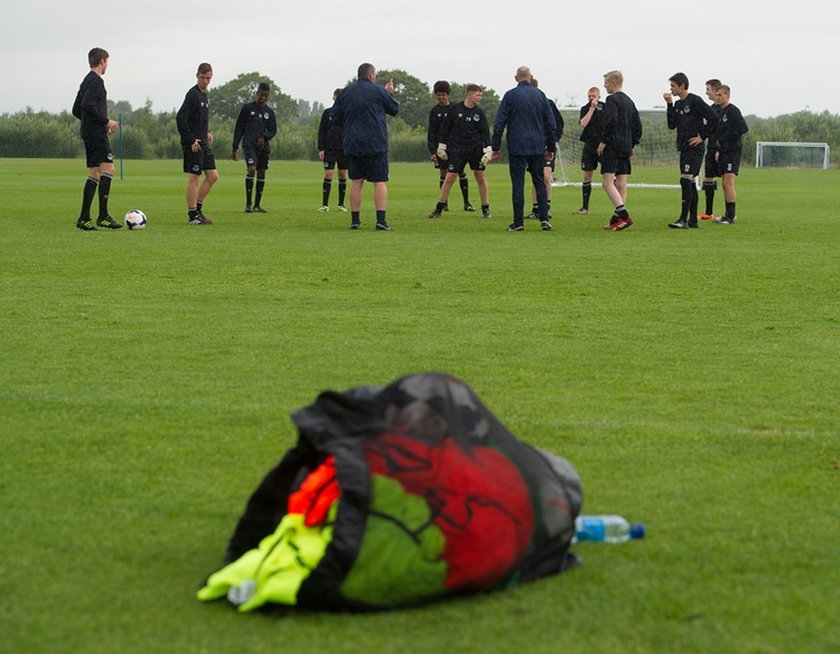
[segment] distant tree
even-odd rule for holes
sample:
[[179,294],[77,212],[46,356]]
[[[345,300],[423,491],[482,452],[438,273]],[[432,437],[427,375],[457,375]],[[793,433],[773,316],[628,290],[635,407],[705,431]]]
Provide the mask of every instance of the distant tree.
[[122,100],[116,102],[109,100],[107,102],[109,114],[113,115],[122,113],[123,114],[131,114],[133,111],[132,105],[128,101]]
[[297,110],[296,123],[300,125],[307,125],[315,118],[319,120],[325,108],[323,104],[317,101],[311,103],[302,99],[297,99]]
[[275,110],[278,122],[289,121],[294,121],[298,114],[298,106],[295,100],[280,90],[279,86],[268,77],[255,72],[241,74],[231,81],[216,87],[211,87],[209,94],[211,105],[211,117],[236,120],[243,105],[254,100],[258,86],[262,82],[268,83],[272,89],[269,103]]
[[426,126],[429,109],[434,104],[435,100],[430,88],[426,83],[404,71],[400,69],[387,70],[377,70],[377,83],[383,85],[393,78],[395,90],[394,96],[400,104],[399,117],[407,124],[412,127]]

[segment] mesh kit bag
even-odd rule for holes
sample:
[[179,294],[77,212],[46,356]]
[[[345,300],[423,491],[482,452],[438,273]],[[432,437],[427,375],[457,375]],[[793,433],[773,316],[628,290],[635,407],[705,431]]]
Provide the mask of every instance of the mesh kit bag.
[[300,435],[297,443],[264,478],[249,500],[224,553],[224,567],[208,577],[197,598],[207,601],[225,597],[242,612],[269,604],[333,610],[383,609],[418,603],[450,595],[501,589],[563,571],[578,561],[569,551],[583,494],[578,474],[567,460],[521,442],[507,430],[465,383],[447,374],[423,373],[402,377],[386,387],[360,386],[342,392],[326,391],[292,416]]

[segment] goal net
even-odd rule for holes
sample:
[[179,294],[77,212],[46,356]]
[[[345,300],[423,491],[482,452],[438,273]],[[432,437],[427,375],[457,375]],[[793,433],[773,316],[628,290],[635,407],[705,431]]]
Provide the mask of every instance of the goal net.
[[[647,188],[679,188],[679,154],[676,148],[676,132],[668,129],[665,108],[658,110],[639,110],[643,131],[641,141],[634,150],[632,161],[632,173],[628,179],[628,186]],[[564,132],[558,146],[554,186],[581,186],[583,174],[580,165],[583,144],[579,139],[581,131],[579,124],[579,110],[561,108],[564,121]],[[599,180],[600,176],[597,171],[594,180]]]
[[805,142],[780,142],[758,141],[756,145],[756,167],[791,167],[828,169],[830,165],[830,148],[827,143]]

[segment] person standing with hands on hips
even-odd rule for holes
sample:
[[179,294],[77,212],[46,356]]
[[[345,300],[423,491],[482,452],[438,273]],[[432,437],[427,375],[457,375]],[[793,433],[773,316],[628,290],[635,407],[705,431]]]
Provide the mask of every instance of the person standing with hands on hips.
[[[186,191],[189,225],[209,225],[213,222],[202,213],[203,202],[218,179],[214,155],[210,147],[214,137],[209,131],[209,101],[207,91],[213,75],[212,66],[208,63],[200,63],[196,75],[197,83],[187,93],[181,107],[175,116],[184,154],[183,170],[188,176]],[[205,176],[201,182],[202,172]]]
[[698,227],[698,194],[695,181],[703,162],[705,151],[704,142],[717,128],[718,118],[715,112],[698,96],[688,91],[689,83],[687,76],[680,71],[669,78],[670,92],[663,93],[663,98],[667,104],[667,121],[669,129],[676,129],[676,144],[680,154],[681,212],[679,218],[667,226],[676,229]]

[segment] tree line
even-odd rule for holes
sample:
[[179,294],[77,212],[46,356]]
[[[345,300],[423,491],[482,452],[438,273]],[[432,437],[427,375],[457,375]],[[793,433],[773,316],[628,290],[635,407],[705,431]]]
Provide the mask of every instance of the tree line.
[[[242,74],[227,83],[210,89],[211,117],[210,130],[215,136],[214,150],[218,156],[226,156],[232,139],[235,122],[242,105],[254,99],[258,84],[265,80],[272,88],[270,103],[277,115],[278,133],[272,145],[273,157],[286,160],[317,160],[317,129],[325,107],[322,103],[295,99],[283,92],[273,80],[256,72]],[[85,155],[78,133],[79,123],[67,110],[57,114],[27,108],[17,113],[0,115],[0,157],[78,158]],[[150,99],[142,107],[134,108],[126,101],[109,102],[109,115],[122,121],[121,137],[111,138],[117,156],[118,143],[122,145],[122,156],[128,159],[178,159],[183,155],[175,120],[176,110],[154,112]],[[382,83],[393,77],[396,97],[400,103],[400,115],[389,119],[391,158],[395,161],[427,161],[426,128],[429,111],[436,103],[430,85],[402,70],[378,70],[378,79]],[[836,167],[840,153],[840,115],[803,111],[767,119],[745,116],[751,131],[745,137],[744,163],[749,165],[756,141],[826,142],[831,146],[831,164]],[[577,139],[578,107],[560,107],[566,126],[565,139]],[[485,87],[482,105],[491,126],[501,99],[495,90]],[[663,131],[664,108],[661,115],[644,115],[643,120],[648,135]],[[456,103],[464,98],[466,83],[452,82],[451,100]]]

